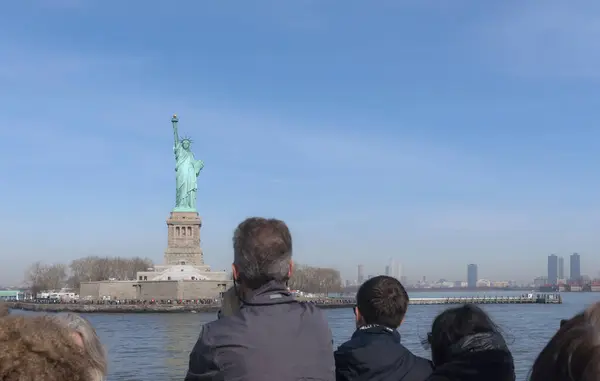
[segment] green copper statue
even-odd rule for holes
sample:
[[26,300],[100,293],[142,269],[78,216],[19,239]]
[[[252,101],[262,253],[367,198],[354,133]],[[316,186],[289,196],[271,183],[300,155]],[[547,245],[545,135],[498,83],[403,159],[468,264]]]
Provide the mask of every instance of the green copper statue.
[[175,170],[176,172],[176,205],[172,212],[196,212],[197,183],[197,179],[201,170],[203,169],[204,165],[203,161],[199,160],[195,160],[194,155],[191,151],[190,147],[192,142],[190,138],[185,137],[180,140],[178,133],[178,119],[176,115],[173,115],[172,121],[174,136],[174,151],[176,162]]

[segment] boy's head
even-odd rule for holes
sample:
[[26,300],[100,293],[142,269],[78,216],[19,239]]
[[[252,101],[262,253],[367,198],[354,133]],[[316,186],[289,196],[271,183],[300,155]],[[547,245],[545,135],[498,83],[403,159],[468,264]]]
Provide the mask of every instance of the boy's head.
[[376,324],[395,329],[399,327],[403,320],[407,310],[409,301],[408,295],[405,289],[397,279],[387,276],[378,276],[368,280],[361,285],[357,293],[357,304],[355,310],[357,327],[372,324]]

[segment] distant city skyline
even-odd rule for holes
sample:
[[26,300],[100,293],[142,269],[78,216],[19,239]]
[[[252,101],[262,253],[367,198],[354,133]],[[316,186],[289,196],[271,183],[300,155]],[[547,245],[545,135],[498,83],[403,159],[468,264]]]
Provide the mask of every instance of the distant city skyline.
[[[12,1],[3,3],[0,75],[0,170],[2,177],[0,236],[0,283],[19,283],[28,265],[37,261],[68,263],[85,255],[146,257],[160,264],[167,244],[165,220],[174,205],[171,114],[177,113],[181,130],[194,138],[193,153],[206,164],[198,183],[198,209],[203,221],[201,236],[205,261],[215,270],[231,269],[233,229],[249,215],[283,218],[293,233],[295,263],[338,268],[345,279],[357,279],[357,263],[365,264],[363,277],[383,272],[390,256],[399,259],[402,275],[411,281],[440,279],[465,280],[467,263],[477,264],[480,278],[525,281],[547,274],[547,255],[579,252],[585,260],[581,272],[594,277],[600,267],[600,201],[596,191],[600,186],[597,114],[600,86],[599,29],[594,15],[600,10],[600,2],[523,1],[473,2],[467,12],[463,2],[388,2],[380,7],[360,1],[350,6],[340,0],[316,2],[241,2],[234,7],[222,2],[179,2],[173,4],[133,1],[120,2],[118,11],[104,3],[88,1]],[[156,28],[169,20],[175,27]]]
[[[532,276],[531,278],[523,280],[518,280],[514,278],[488,278],[482,277],[479,273],[479,269],[477,264],[467,264],[466,278],[460,278],[442,277],[432,279],[433,283],[443,280],[456,283],[463,283],[463,287],[477,287],[479,281],[504,282],[515,282],[515,284],[536,284],[537,286],[551,284],[556,286],[560,282],[576,282],[581,281],[583,275],[581,273],[581,256],[577,253],[570,254],[570,277],[565,279],[564,257],[553,254],[547,256],[546,274],[542,276]],[[387,275],[392,276],[392,265],[399,265],[399,262],[392,257],[384,268],[384,272],[370,274],[366,279],[378,275]],[[425,283],[427,276],[416,277],[409,280],[407,276],[401,274],[398,278],[407,284],[412,285],[419,282]],[[360,284],[359,278],[353,279],[348,279],[345,284]],[[359,275],[363,272],[366,266],[362,264],[357,266]],[[595,272],[596,275],[589,276],[589,279],[600,279],[600,272]]]

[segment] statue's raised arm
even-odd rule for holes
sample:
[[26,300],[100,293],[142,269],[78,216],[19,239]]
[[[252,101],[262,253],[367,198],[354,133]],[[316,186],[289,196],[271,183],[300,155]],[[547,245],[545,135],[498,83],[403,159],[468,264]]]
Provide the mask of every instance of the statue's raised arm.
[[171,121],[172,121],[174,137],[174,147],[176,148],[178,145],[180,141],[179,140],[177,124],[178,123],[178,119],[176,114],[174,114]]

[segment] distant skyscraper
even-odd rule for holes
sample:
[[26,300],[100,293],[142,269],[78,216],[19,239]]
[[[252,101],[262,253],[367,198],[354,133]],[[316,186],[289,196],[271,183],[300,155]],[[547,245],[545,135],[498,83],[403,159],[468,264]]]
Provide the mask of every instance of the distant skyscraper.
[[394,265],[393,270],[392,268],[394,278],[400,280],[400,279],[402,275],[402,270],[401,263],[397,262],[394,262]]
[[467,270],[467,280],[468,288],[476,288],[478,277],[478,266],[475,264],[469,264]]
[[385,268],[385,274],[386,276],[390,276],[390,267],[388,264]]
[[547,272],[548,276],[548,283],[551,285],[555,285],[559,282],[557,282],[558,278],[558,257],[553,254],[548,256]]
[[564,256],[563,258],[562,256],[558,258],[558,279],[561,280],[565,279],[564,276]]
[[358,274],[357,281],[359,285],[363,283],[365,279],[364,278],[364,265],[358,265]]
[[581,279],[580,257],[581,256],[577,253],[573,253],[570,257],[570,280],[574,282],[579,282]]
[[397,261],[391,258],[389,266],[389,274],[386,274],[399,280],[401,280],[400,279],[402,275],[401,264]]

